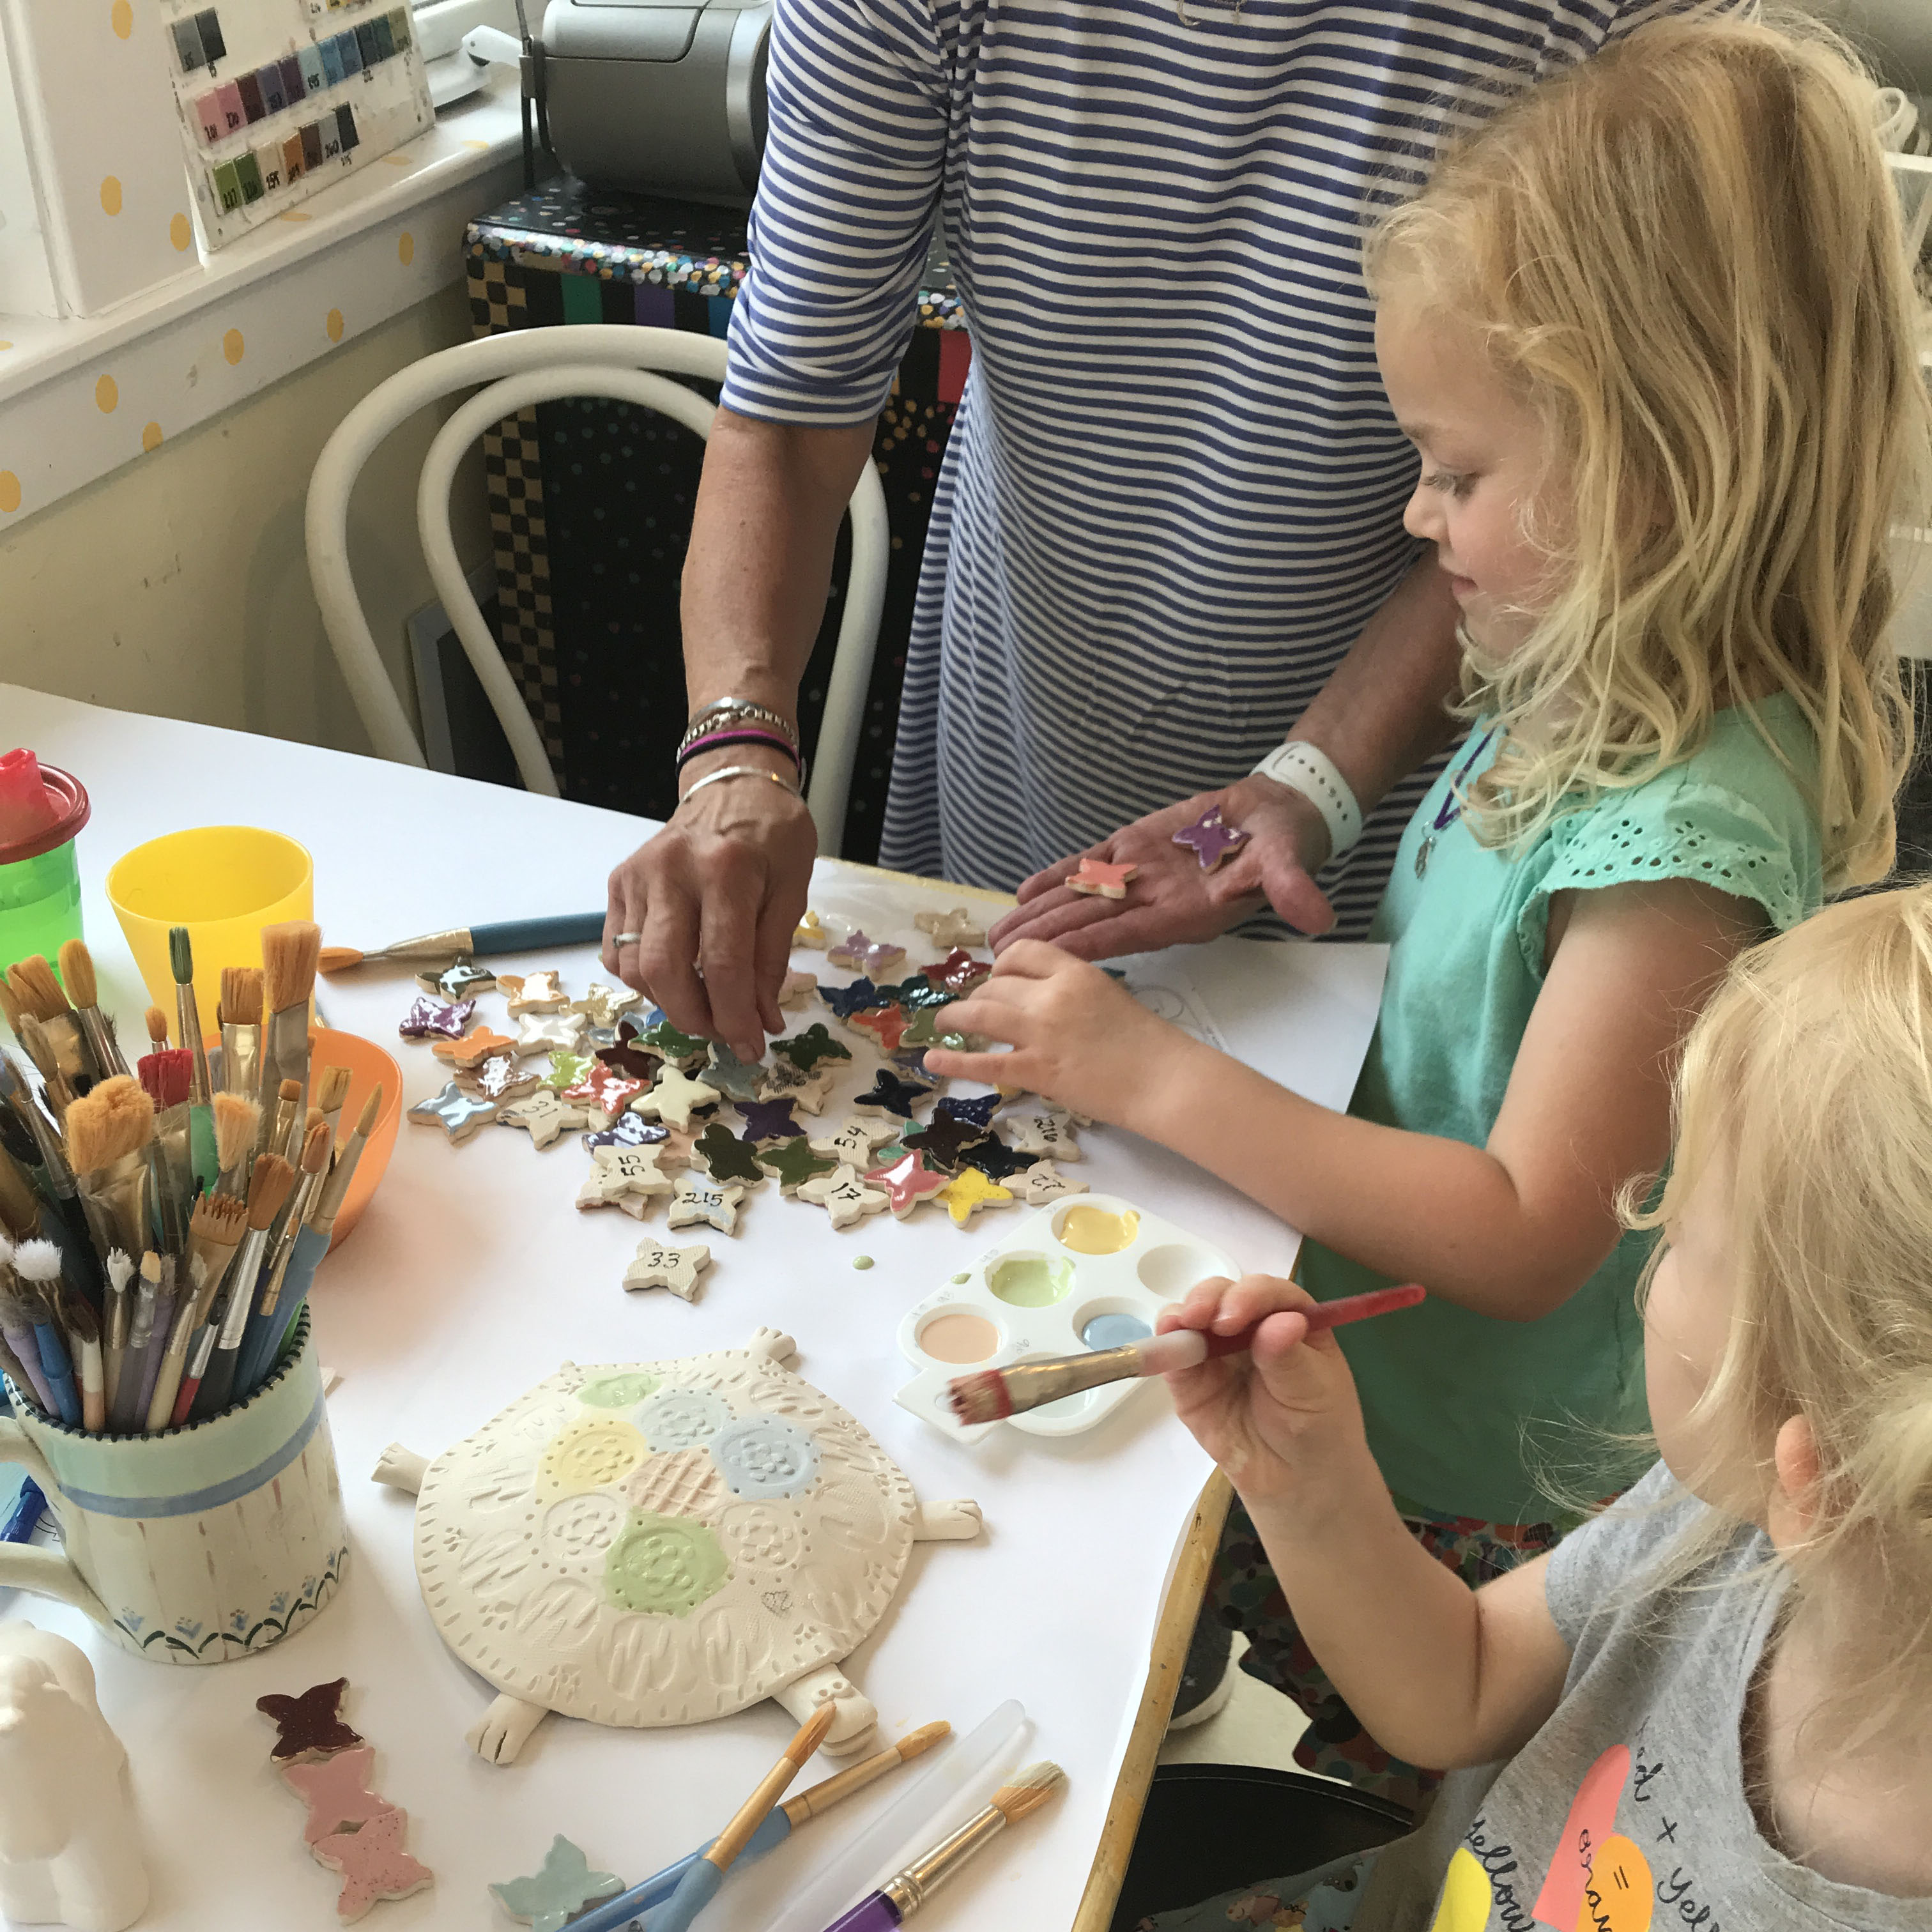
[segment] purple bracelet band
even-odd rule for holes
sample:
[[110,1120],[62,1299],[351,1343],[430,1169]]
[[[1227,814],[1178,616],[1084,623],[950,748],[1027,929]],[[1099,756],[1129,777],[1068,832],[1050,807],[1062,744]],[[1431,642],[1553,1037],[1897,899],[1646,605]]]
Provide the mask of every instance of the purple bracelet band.
[[706,751],[748,743],[760,744],[779,752],[792,761],[802,778],[805,766],[802,757],[787,740],[774,733],[754,728],[722,730],[706,734],[688,745],[678,757],[676,769],[680,771],[690,760]]

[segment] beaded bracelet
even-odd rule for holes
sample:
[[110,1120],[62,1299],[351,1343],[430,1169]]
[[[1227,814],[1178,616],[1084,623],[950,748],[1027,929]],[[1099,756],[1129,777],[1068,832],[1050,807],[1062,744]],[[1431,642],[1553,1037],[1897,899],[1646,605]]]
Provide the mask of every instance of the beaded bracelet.
[[760,729],[721,729],[687,742],[675,761],[679,772],[692,760],[709,751],[741,744],[758,744],[777,751],[790,760],[797,768],[802,783],[805,776],[805,762],[796,747],[774,733]]
[[768,725],[783,735],[795,755],[800,748],[796,728],[781,714],[747,700],[728,695],[702,707],[691,719],[679,746],[680,755],[693,740],[714,728],[724,728],[737,723]]

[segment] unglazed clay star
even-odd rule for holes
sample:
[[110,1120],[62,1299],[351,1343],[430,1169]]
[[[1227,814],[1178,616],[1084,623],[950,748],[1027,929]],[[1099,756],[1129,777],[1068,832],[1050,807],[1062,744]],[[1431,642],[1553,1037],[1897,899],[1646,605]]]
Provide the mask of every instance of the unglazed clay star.
[[471,1068],[494,1054],[517,1050],[517,1042],[508,1036],[496,1034],[486,1024],[460,1040],[437,1040],[432,1044],[431,1054],[454,1066],[462,1069]]
[[764,1172],[758,1162],[755,1144],[738,1138],[723,1122],[715,1120],[710,1124],[694,1144],[694,1151],[715,1180],[755,1186],[764,1181]]
[[542,1077],[533,1069],[518,1067],[512,1054],[500,1054],[489,1056],[474,1067],[458,1074],[458,1083],[464,1090],[501,1102],[520,1099],[538,1087]]
[[452,1079],[437,1094],[418,1102],[407,1111],[410,1119],[418,1124],[441,1125],[452,1144],[460,1144],[497,1116],[499,1102],[464,1090]]
[[642,1217],[653,1198],[671,1195],[676,1184],[660,1171],[653,1148],[599,1148],[592,1151],[592,1169],[580,1190],[575,1204],[580,1209],[618,1204]]
[[416,999],[398,1028],[400,1037],[417,1040],[438,1037],[454,1040],[461,1038],[476,1011],[474,1000],[449,1004],[432,995],[423,994]]
[[880,1003],[880,990],[872,980],[862,976],[842,987],[830,987],[820,983],[817,994],[822,1003],[841,1019],[849,1020],[855,1015]]
[[853,1058],[850,1049],[832,1036],[823,1022],[818,1022],[794,1035],[776,1041],[774,1054],[804,1072],[814,1072],[824,1060],[848,1061]]
[[526,1098],[502,1106],[498,1114],[498,1124],[529,1131],[534,1145],[539,1149],[548,1148],[568,1132],[582,1129],[588,1124],[588,1109],[572,1103],[550,1088],[540,1088]]
[[962,950],[956,949],[944,958],[922,968],[921,972],[931,984],[956,996],[962,996],[992,973],[992,965],[975,959]]
[[693,1112],[716,1106],[722,1097],[718,1090],[704,1080],[689,1078],[676,1066],[668,1063],[661,1071],[656,1084],[647,1094],[640,1095],[632,1103],[638,1112],[678,1127],[689,1127]]
[[564,1011],[548,1010],[521,1016],[515,1051],[520,1055],[574,1052],[580,1045],[586,1024],[584,1015]]
[[801,1184],[795,1191],[798,1198],[825,1207],[835,1230],[843,1228],[888,1208],[890,1197],[884,1190],[868,1186],[851,1166],[841,1165],[832,1174],[815,1177]]
[[982,1209],[1012,1205],[1015,1198],[1012,1192],[993,1181],[977,1168],[967,1167],[934,1197],[946,1208],[956,1225],[964,1226],[974,1213]]
[[589,1903],[623,1888],[623,1881],[614,1874],[591,1870],[581,1850],[560,1834],[555,1838],[540,1872],[531,1876],[490,1884],[488,1888],[510,1917],[531,1924],[533,1932],[561,1932],[568,1919]]
[[1039,1160],[1020,1177],[1024,1198],[1029,1205],[1040,1205],[1066,1196],[1088,1191],[1087,1183],[1062,1175],[1051,1160]]
[[856,1118],[848,1121],[834,1136],[813,1138],[809,1144],[815,1152],[858,1170],[862,1174],[874,1164],[872,1157],[874,1149],[894,1137],[894,1129],[884,1121]]
[[509,1015],[517,1018],[528,1012],[560,1012],[569,1004],[557,971],[548,969],[525,976],[498,974],[497,988],[506,996]]
[[906,1120],[913,1120],[914,1105],[931,1094],[931,1083],[902,1078],[881,1068],[872,1088],[854,1097],[851,1103],[857,1112],[885,1115]]
[[1068,1117],[1051,1111],[1020,1118],[1005,1123],[1011,1135],[1011,1144],[1019,1152],[1068,1161],[1079,1161],[1082,1156]]
[[795,1101],[788,1097],[773,1101],[740,1102],[736,1108],[745,1124],[745,1139],[754,1144],[770,1144],[793,1138],[802,1132],[794,1115]]
[[806,973],[788,970],[782,985],[778,997],[781,1008],[788,1011],[804,1007],[818,983],[814,975]]
[[965,906],[957,906],[948,912],[923,911],[914,914],[912,922],[916,928],[926,933],[944,950],[981,946],[986,942],[986,932],[972,920]]
[[689,1302],[695,1299],[698,1291],[697,1277],[710,1264],[710,1248],[700,1244],[683,1248],[647,1240],[640,1244],[634,1259],[626,1271],[622,1284],[627,1292],[661,1286]]
[[871,1037],[883,1054],[890,1054],[898,1051],[908,1024],[908,1015],[896,1005],[871,1009],[854,1016],[849,1023]]
[[494,973],[462,959],[440,970],[424,970],[416,974],[417,982],[425,992],[436,994],[446,1001],[459,1001],[493,988],[497,982]]
[[548,1070],[542,1078],[543,1084],[561,1090],[566,1090],[579,1083],[586,1076],[595,1062],[590,1055],[564,1052],[554,1052],[550,1055]]
[[706,1084],[736,1102],[755,1100],[760,1084],[760,1067],[756,1064],[743,1062],[729,1046],[718,1041],[711,1043],[709,1064],[702,1076]]
[[689,1168],[695,1138],[691,1130],[666,1126],[664,1140],[656,1148],[659,1169],[667,1174]]
[[[570,1004],[569,1010],[584,1016],[590,1026],[598,1028],[615,1028],[620,1017],[640,1004],[642,995],[628,988],[621,992],[607,985],[592,982],[584,998]],[[560,1838],[558,1844],[568,1843]]]
[[434,1874],[403,1849],[408,1814],[394,1808],[350,1832],[334,1834],[316,1841],[311,1849],[319,1862],[343,1874],[345,1881],[337,1901],[337,1914],[344,1924],[358,1921],[378,1900],[404,1898],[434,1882]]
[[1085,856],[1064,884],[1075,892],[1118,900],[1125,898],[1127,886],[1138,869],[1135,864],[1111,864]]
[[[593,1152],[598,1147],[638,1148],[663,1144],[670,1132],[659,1124],[647,1122],[640,1116],[626,1111],[616,1117],[608,1127],[583,1136],[582,1144]],[[661,1168],[663,1164],[664,1156],[661,1150],[658,1158]]]
[[375,1754],[374,1746],[365,1745],[340,1751],[321,1762],[287,1763],[282,1766],[283,1780],[308,1803],[308,1812],[304,1836],[310,1846],[346,1825],[358,1824],[397,1808],[368,1788]]
[[741,1184],[723,1183],[688,1174],[679,1178],[667,1214],[668,1225],[674,1228],[705,1223],[727,1234],[735,1233],[738,1203],[746,1190]]
[[1241,829],[1226,825],[1219,806],[1210,808],[1198,820],[1173,835],[1173,844],[1193,850],[1202,871],[1211,872],[1248,841],[1250,835]]
[[906,1153],[889,1165],[873,1168],[863,1176],[866,1181],[886,1190],[892,1214],[903,1220],[922,1200],[934,1197],[950,1185],[950,1177],[931,1168],[916,1151]]
[[758,1098],[762,1101],[787,1101],[796,1108],[814,1116],[822,1113],[833,1084],[833,1075],[829,1068],[808,1073],[782,1057],[778,1057],[765,1068]]
[[800,1186],[808,1180],[836,1172],[839,1163],[814,1152],[808,1142],[801,1136],[777,1147],[761,1149],[758,1156],[760,1162],[778,1180],[782,1194],[795,1194]]
[[268,1694],[257,1698],[255,1708],[276,1723],[279,1736],[271,1758],[278,1766],[314,1762],[363,1744],[365,1740],[340,1719],[339,1707],[349,1680],[345,1677],[311,1687],[298,1696]]

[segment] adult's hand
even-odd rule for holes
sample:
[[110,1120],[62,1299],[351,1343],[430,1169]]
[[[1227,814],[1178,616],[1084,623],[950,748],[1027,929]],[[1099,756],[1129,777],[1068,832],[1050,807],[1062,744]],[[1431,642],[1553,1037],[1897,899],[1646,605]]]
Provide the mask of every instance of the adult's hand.
[[602,960],[605,969],[652,998],[681,1030],[724,1041],[742,1059],[762,1058],[767,1036],[784,1029],[778,999],[796,925],[805,911],[817,838],[804,802],[763,778],[742,778],[706,787],[680,807],[663,830],[622,862],[610,875]]
[[[1314,806],[1302,794],[1271,779],[1251,776],[1218,792],[1204,793],[1137,820],[1099,844],[1032,876],[1018,890],[1019,905],[990,930],[989,940],[996,952],[1020,938],[1048,941],[1082,958],[1093,960],[1211,939],[1267,904],[1292,925],[1311,936],[1328,932],[1335,922],[1333,910],[1312,876],[1330,854],[1328,830]],[[1248,842],[1212,872],[1203,871],[1192,849],[1174,844],[1174,834],[1197,821],[1210,806],[1218,806],[1226,822],[1250,833]],[[1084,856],[1138,868],[1123,900],[1075,893],[1064,884]]]

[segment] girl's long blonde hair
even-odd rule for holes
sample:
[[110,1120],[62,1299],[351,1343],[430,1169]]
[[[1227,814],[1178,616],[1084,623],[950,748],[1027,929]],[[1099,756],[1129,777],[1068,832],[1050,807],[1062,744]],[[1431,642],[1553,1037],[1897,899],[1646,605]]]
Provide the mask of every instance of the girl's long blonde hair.
[[[1794,1562],[1800,1592],[1829,1583],[1834,1612],[1862,1641],[1864,1688],[1840,1731],[1882,1726],[1894,1708],[1922,1708],[1932,1686],[1932,884],[1844,901],[1738,958],[1688,1036],[1679,1072],[1676,1164],[1660,1203],[1633,1223],[1652,1226],[1670,1219],[1702,1175],[1714,1172],[1727,1184],[1732,1305],[1726,1345],[1692,1414],[1724,1452],[1755,1462],[1759,1493],[1771,1494],[1778,1429],[1796,1414],[1809,1420],[1820,1456],[1822,1509],[1815,1534]],[[1715,1468],[1676,1472],[1703,1494],[1729,1486]],[[1703,1549],[1735,1533],[1714,1519]],[[1694,1542],[1673,1568],[1679,1574],[1700,1552]]]
[[1504,754],[1471,790],[1476,828],[1488,843],[1516,844],[1600,789],[1628,787],[1696,751],[1718,707],[1787,691],[1814,730],[1827,884],[1871,882],[1889,870],[1895,846],[1892,799],[1910,753],[1911,714],[1888,632],[1896,607],[1892,528],[1919,523],[1932,465],[1932,410],[1916,358],[1918,313],[1897,199],[1876,138],[1872,82],[1827,30],[1691,17],[1657,21],[1516,100],[1445,156],[1420,196],[1388,214],[1370,237],[1366,266],[1378,296],[1395,284],[1478,331],[1497,366],[1537,409],[1572,492],[1562,516],[1526,518],[1562,589],[1525,644],[1502,662],[1465,663],[1465,710],[1495,716],[1508,734]]

